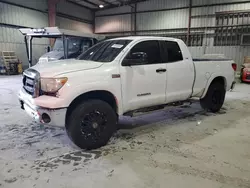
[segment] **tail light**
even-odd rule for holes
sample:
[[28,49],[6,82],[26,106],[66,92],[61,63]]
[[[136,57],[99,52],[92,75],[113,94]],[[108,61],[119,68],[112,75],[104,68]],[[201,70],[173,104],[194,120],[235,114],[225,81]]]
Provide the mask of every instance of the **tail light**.
[[232,67],[235,72],[237,69],[237,64],[236,63],[232,63]]

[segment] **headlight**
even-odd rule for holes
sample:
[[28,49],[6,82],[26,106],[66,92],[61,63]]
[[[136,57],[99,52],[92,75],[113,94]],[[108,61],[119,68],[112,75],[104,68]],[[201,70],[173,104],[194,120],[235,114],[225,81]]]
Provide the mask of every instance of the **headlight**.
[[41,78],[41,87],[42,91],[49,93],[55,93],[59,90],[64,86],[68,79],[69,78],[64,77],[62,78]]

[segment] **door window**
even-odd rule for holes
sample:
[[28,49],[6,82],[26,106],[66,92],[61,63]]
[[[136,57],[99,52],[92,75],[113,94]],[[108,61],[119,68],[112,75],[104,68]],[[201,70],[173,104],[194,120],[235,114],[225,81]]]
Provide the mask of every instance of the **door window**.
[[182,61],[183,59],[182,53],[180,48],[177,42],[169,41],[165,41],[162,43],[163,51],[164,55],[167,52],[168,55],[163,56],[163,58],[165,61],[167,57],[168,61],[166,62],[173,62]]
[[161,57],[160,55],[160,51],[159,42],[155,40],[150,40],[152,41],[144,41],[137,44],[132,48],[130,52],[127,56],[126,59],[130,59],[130,54],[138,52],[143,52],[147,54],[147,63],[145,64],[155,64],[162,63]]

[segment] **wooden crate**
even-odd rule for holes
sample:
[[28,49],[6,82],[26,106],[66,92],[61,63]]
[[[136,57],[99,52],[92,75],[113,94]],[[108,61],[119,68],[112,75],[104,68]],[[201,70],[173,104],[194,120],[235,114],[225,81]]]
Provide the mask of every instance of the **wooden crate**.
[[244,64],[250,64],[250,56],[245,56],[244,59]]

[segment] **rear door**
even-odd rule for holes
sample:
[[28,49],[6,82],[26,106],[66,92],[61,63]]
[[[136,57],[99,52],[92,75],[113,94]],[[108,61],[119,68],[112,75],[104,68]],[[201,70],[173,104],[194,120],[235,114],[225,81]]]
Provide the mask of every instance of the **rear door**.
[[155,40],[148,40],[146,41],[139,42],[132,47],[130,51],[126,56],[125,59],[128,58],[129,60],[129,54],[140,52],[143,52],[147,54],[147,62],[142,64],[137,65],[125,66],[121,65],[120,69],[122,84],[123,106],[125,112],[141,108],[165,103],[166,79],[166,63],[162,61],[160,51],[159,41]]
[[187,58],[183,58],[183,54],[181,49],[179,45],[176,41],[162,41],[161,43],[162,49],[163,47],[164,54],[167,54],[167,74],[166,99],[166,103],[178,101],[185,100],[191,96],[194,78],[194,69],[192,60]]

